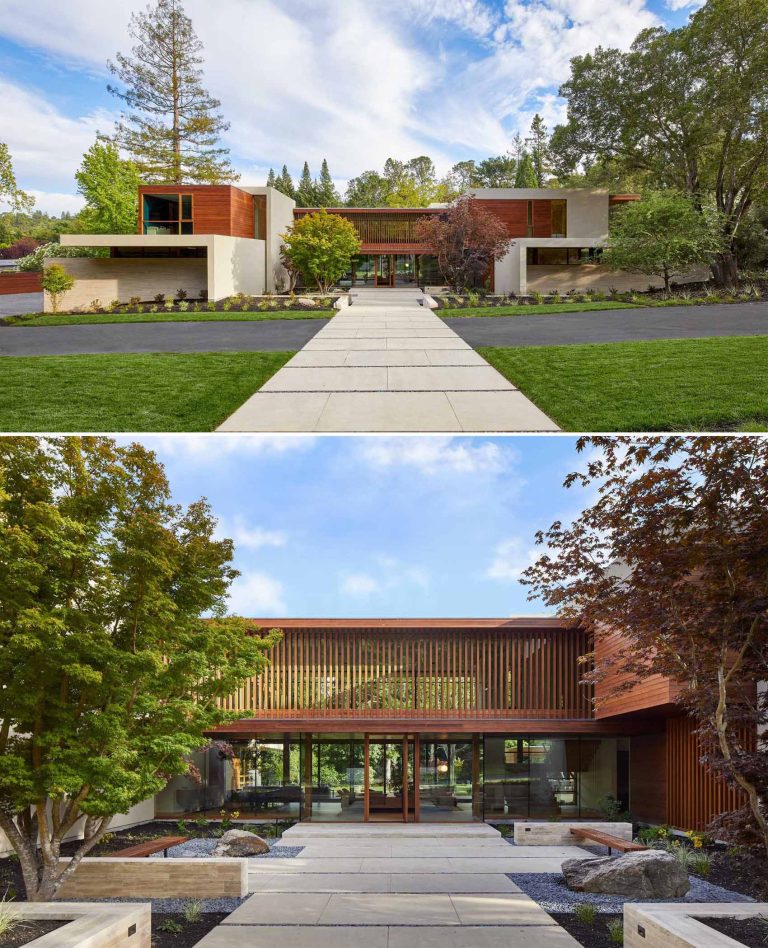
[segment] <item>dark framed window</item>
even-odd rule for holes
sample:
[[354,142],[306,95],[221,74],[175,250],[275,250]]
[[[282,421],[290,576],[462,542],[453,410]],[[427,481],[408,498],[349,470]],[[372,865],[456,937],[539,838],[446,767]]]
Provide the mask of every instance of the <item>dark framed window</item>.
[[148,235],[193,235],[193,197],[191,193],[178,193],[156,194],[144,193],[142,205],[143,234]]
[[567,201],[563,199],[551,200],[551,237],[567,237]]

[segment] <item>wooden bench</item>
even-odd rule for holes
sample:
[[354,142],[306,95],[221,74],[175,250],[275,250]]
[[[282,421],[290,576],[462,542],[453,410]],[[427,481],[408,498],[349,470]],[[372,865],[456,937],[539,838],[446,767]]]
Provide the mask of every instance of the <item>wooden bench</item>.
[[621,838],[589,827],[571,827],[570,832],[573,835],[588,839],[608,847],[610,856],[613,848],[623,852],[645,851],[648,847],[647,846],[627,840]]
[[129,847],[114,854],[118,857],[130,857],[141,858],[148,857],[158,852],[163,852],[166,859],[168,855],[168,849],[188,841],[191,837],[177,836],[166,836]]

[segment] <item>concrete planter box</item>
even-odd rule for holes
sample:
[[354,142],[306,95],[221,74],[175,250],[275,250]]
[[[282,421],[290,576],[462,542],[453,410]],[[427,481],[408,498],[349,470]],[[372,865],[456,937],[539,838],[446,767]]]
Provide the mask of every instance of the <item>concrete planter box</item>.
[[25,920],[69,920],[67,924],[28,943],[28,948],[124,948],[151,948],[151,904],[123,904],[59,903],[11,903],[6,904],[5,908]]
[[697,921],[694,916],[731,916],[744,918],[768,914],[768,903],[682,903],[626,904],[624,908],[624,948],[666,948],[671,945],[677,948],[738,948],[741,943]]
[[243,858],[158,858],[86,857],[61,888],[59,897],[64,899],[129,897],[134,898],[202,898],[245,897],[248,893],[248,860]]
[[[628,841],[632,841],[632,824],[628,822],[584,821],[565,821],[551,822],[529,821],[514,821],[514,840],[516,844],[533,846],[538,845],[579,845],[580,840],[570,832],[571,828],[591,828]],[[586,845],[590,844],[590,840],[583,840]]]

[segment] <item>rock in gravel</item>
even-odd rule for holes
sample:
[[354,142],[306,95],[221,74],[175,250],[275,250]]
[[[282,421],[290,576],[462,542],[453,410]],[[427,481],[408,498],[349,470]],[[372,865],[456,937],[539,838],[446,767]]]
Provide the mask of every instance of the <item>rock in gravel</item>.
[[562,862],[562,872],[568,887],[575,891],[624,895],[637,899],[648,898],[654,899],[681,898],[688,892],[690,885],[686,871],[674,856],[666,852],[655,850],[628,853],[618,857],[601,857],[590,859],[572,859]]
[[264,839],[248,831],[236,829],[232,829],[225,832],[218,842],[211,855],[215,857],[229,856],[234,857],[247,857],[259,855],[269,852],[269,845]]
[[311,307],[315,307],[316,303],[315,299],[304,297],[298,297],[295,302],[300,306],[309,308]]

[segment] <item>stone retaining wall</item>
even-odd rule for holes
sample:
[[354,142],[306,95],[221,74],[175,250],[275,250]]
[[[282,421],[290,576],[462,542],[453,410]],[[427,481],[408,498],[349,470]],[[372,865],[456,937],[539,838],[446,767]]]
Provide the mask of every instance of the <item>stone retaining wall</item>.
[[680,903],[626,904],[624,908],[624,948],[718,948],[740,945],[740,943],[696,920],[693,916],[723,916],[748,917],[768,915],[768,903]]
[[108,904],[72,903],[27,903],[9,902],[4,906],[6,910],[27,921],[69,920],[69,923],[32,941],[34,948],[123,948],[151,948],[151,905],[119,903]]
[[248,871],[246,859],[232,858],[142,858],[90,857],[84,859],[73,875],[63,884],[58,897],[62,899],[127,897],[132,898],[218,898],[227,897],[242,898],[248,894]]
[[[627,822],[581,821],[544,822],[534,821],[515,821],[514,828],[514,840],[516,844],[533,846],[540,845],[579,845],[580,839],[569,832],[572,827],[576,828],[581,827],[594,829],[620,838],[628,841],[632,841],[632,824]],[[582,840],[587,845],[591,844],[589,840]]]

